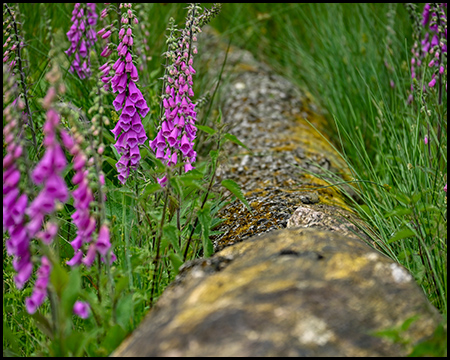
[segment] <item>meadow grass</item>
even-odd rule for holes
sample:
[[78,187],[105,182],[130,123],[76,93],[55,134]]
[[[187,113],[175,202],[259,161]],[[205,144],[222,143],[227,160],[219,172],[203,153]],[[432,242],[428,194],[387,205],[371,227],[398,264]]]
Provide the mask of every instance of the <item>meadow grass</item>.
[[[352,4],[225,4],[220,15],[210,24],[236,45],[247,49],[310,92],[327,113],[332,128],[329,134],[346,161],[360,200],[348,202],[373,229],[370,234],[383,252],[409,269],[432,303],[446,316],[447,310],[447,245],[446,194],[443,189],[447,176],[447,92],[442,106],[436,105],[437,94],[432,91],[426,98],[429,112],[421,110],[421,102],[407,103],[410,80],[409,66],[412,28],[408,14],[402,5]],[[70,217],[75,208],[69,201],[58,215],[61,228],[52,250],[60,261],[54,264],[52,283],[61,283],[50,303],[46,301],[34,316],[28,315],[23,304],[33,290],[29,285],[19,292],[14,285],[12,263],[4,247],[3,280],[4,355],[107,356],[138,324],[164,289],[176,275],[186,249],[189,259],[202,255],[210,245],[207,238],[218,223],[217,212],[226,202],[222,193],[215,194],[210,191],[215,165],[224,139],[216,128],[217,110],[199,116],[199,123],[210,126],[203,135],[209,138],[208,146],[196,148],[200,156],[191,176],[173,176],[168,192],[161,191],[155,181],[138,173],[123,188],[117,180],[116,155],[112,146],[114,140],[105,126],[106,148],[103,159],[108,201],[105,206],[105,214],[110,223],[111,238],[118,261],[110,267],[96,265],[89,269],[70,270],[65,263],[74,254],[69,242],[76,236]],[[66,93],[60,100],[71,104],[85,114],[95,105],[95,80],[83,81],[67,71],[70,60],[61,52],[69,47],[67,36],[73,4],[20,4],[22,32],[27,44],[24,55],[28,62],[26,72],[30,90],[30,101],[37,129],[42,128],[46,116],[40,102],[49,87],[44,77],[54,62],[61,66]],[[141,89],[150,107],[150,114],[142,121],[149,139],[156,137],[164,59],[166,26],[171,16],[182,27],[185,15],[185,4],[143,4],[135,6],[139,19],[146,24],[150,34],[147,38],[150,51],[143,65]],[[85,320],[73,315],[65,300],[72,305],[77,296],[89,302],[94,315]],[[165,167],[144,147],[142,170],[154,174]],[[195,94],[204,94],[202,69],[196,69]],[[42,155],[42,149],[29,149],[30,160],[35,163]],[[242,197],[238,189],[225,182],[237,198]],[[109,110],[112,123],[119,116]],[[104,99],[111,104],[114,97],[109,94]],[[36,132],[38,143],[42,141],[42,132]],[[386,15],[394,11],[395,23]],[[426,133],[429,139],[429,148],[423,140]],[[68,170],[65,176],[70,179],[74,171]],[[391,66],[391,71],[384,64],[386,59]],[[101,53],[101,46],[97,44],[96,53]],[[38,189],[28,189],[35,196]],[[100,57],[93,55],[94,64]]]

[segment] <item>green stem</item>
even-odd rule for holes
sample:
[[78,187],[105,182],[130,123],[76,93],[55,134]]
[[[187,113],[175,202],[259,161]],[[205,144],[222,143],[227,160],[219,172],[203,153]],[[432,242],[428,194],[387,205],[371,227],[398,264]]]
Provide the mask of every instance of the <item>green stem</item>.
[[153,303],[154,291],[155,291],[159,260],[160,256],[159,255],[161,241],[162,237],[166,211],[167,207],[168,199],[168,193],[169,193],[168,189],[165,189],[165,195],[163,211],[159,230],[157,242],[156,247],[156,256],[154,260],[154,268],[152,286],[150,300],[150,305],[154,304]]

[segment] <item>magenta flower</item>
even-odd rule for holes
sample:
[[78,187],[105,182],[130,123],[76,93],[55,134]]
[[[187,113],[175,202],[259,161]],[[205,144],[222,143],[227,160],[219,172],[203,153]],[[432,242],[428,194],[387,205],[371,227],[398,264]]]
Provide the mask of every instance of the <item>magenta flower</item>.
[[89,304],[86,302],[80,301],[76,301],[73,307],[73,310],[74,314],[84,319],[86,319],[89,317],[89,313],[90,309]]
[[105,257],[108,251],[111,247],[109,230],[107,226],[103,224],[100,229],[97,242],[96,243],[96,248],[98,252],[99,253]]
[[118,122],[112,131],[117,142],[114,146],[121,156],[120,160],[117,162],[116,167],[119,174],[118,178],[121,183],[125,184],[131,169],[136,169],[141,158],[139,151],[139,145],[143,145],[147,138],[141,119],[146,116],[149,110],[146,102],[136,84],[138,77],[137,69],[132,60],[133,33],[132,28],[132,22],[134,15],[130,9],[123,13],[121,22],[123,25],[119,32],[119,38],[121,41],[117,48],[119,58],[112,67],[115,71],[115,75],[111,78],[111,87],[113,92],[119,93],[113,103],[116,111],[122,110]]
[[[169,50],[166,55],[171,63],[167,68],[165,77],[166,83],[165,92],[162,101],[164,111],[160,128],[154,140],[150,141],[149,146],[155,153],[157,158],[161,159],[166,165],[174,167],[178,162],[183,162],[185,173],[195,168],[191,165],[196,161],[196,153],[193,149],[197,129],[195,125],[197,116],[192,98],[194,94],[193,89],[193,76],[196,72],[193,66],[193,55],[197,53],[195,45],[196,35],[199,29],[191,25],[197,21],[194,17],[194,6],[190,6],[186,22],[186,27],[182,32],[181,37],[171,46],[177,50]],[[157,181],[163,188],[168,181],[165,176]],[[161,150],[168,148],[165,152]]]
[[91,76],[89,51],[94,45],[97,39],[97,35],[94,29],[97,22],[98,16],[95,11],[96,3],[88,3],[84,5],[80,3],[76,3],[73,11],[71,20],[73,24],[67,34],[67,36],[71,44],[70,48],[65,52],[69,57],[75,54],[75,56],[69,70],[72,73],[76,72],[81,79]]
[[33,291],[31,296],[25,299],[25,303],[26,307],[28,313],[31,314],[35,313],[37,309],[44,301],[47,295],[47,288],[49,280],[51,270],[51,266],[50,261],[44,255],[41,259],[41,266],[37,272],[37,277]]

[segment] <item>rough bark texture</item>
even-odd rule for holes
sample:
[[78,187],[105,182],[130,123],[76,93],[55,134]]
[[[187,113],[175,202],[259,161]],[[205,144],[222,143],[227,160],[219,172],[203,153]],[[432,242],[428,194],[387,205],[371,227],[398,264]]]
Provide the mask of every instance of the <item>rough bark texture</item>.
[[132,336],[126,340],[116,352],[114,356],[402,356],[407,354],[402,347],[371,335],[373,331],[399,326],[406,320],[415,315],[421,316],[404,335],[416,341],[431,335],[440,315],[429,303],[410,275],[405,269],[358,240],[328,231],[294,228],[270,232],[262,237],[255,237],[224,249],[209,259],[195,261],[183,270],[176,281],[163,294],[154,308]]
[[[318,188],[328,184],[314,175],[329,171],[346,179],[345,165],[328,141],[313,128],[323,131],[326,124],[323,117],[305,94],[264,65],[257,63],[248,52],[232,49],[225,72],[229,81],[223,106],[223,121],[230,126],[229,130],[248,146],[249,151],[231,144],[217,172],[218,180],[230,178],[238,182],[254,211],[250,214],[239,201],[230,204],[220,212],[225,221],[219,229],[224,232],[213,240],[217,252],[212,258],[186,262],[175,280],[166,290],[136,331],[115,351],[114,356],[405,356],[409,349],[372,335],[375,331],[399,326],[413,316],[419,317],[403,335],[413,344],[431,335],[441,317],[405,269],[366,244],[368,230],[347,206],[343,195],[333,187]],[[198,43],[206,43],[207,50],[200,50],[208,67],[218,72],[226,47],[208,33]]]

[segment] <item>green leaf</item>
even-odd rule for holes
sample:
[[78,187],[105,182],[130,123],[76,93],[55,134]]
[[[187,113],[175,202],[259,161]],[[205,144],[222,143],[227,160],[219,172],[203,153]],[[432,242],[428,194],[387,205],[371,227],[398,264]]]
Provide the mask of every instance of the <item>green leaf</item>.
[[394,236],[390,239],[389,238],[388,244],[390,244],[396,241],[406,238],[410,237],[415,236],[415,232],[412,230],[408,228],[403,228],[396,232]]
[[170,243],[178,254],[181,253],[181,252],[178,241],[179,241],[179,232],[176,226],[168,224],[164,226],[164,230],[163,232],[165,237],[167,237]]
[[429,204],[421,204],[417,206],[418,211],[420,212],[424,212],[439,213],[441,210],[437,207],[435,205]]
[[216,169],[217,160],[219,153],[219,151],[217,150],[211,150],[209,154],[211,158],[212,169],[211,173],[214,174]]
[[117,301],[117,298],[121,296],[120,295],[124,289],[125,290],[128,286],[129,282],[129,277],[127,276],[121,276],[117,281],[115,287],[114,293],[115,292],[114,298],[115,296],[115,301]]
[[51,339],[53,339],[53,330],[51,325],[49,321],[44,315],[39,312],[35,312],[32,316],[36,322],[37,327],[46,335]]
[[183,264],[183,261],[181,256],[173,252],[173,250],[170,250],[168,255],[173,267],[175,274],[176,275],[177,275],[179,271],[179,267]]
[[412,213],[412,209],[403,207],[404,206],[397,206],[397,207],[392,210],[393,211],[387,212],[384,216],[384,218],[386,218],[394,216],[401,216],[408,215]]
[[52,264],[52,269],[50,277],[50,280],[59,298],[60,297],[61,298],[64,291],[69,281],[69,276],[65,269],[58,263],[56,262]]
[[115,349],[118,347],[127,334],[125,330],[118,324],[117,324],[108,329],[105,337],[100,346],[98,350],[100,355],[104,353],[108,355]]
[[132,294],[127,294],[119,299],[117,303],[116,310],[116,318],[117,324],[121,325],[122,328],[131,331],[132,329],[132,323],[133,307]]
[[196,125],[197,128],[207,133],[212,135],[216,133],[218,131],[216,130],[215,130],[208,126],[202,125]]
[[117,160],[115,160],[110,157],[103,155],[102,154],[103,159],[107,161],[113,168],[117,168],[116,167]]
[[105,130],[107,131],[103,131],[102,136],[103,134],[103,137],[107,139],[110,142],[108,143],[114,144],[115,142],[114,138],[111,134],[109,130]]
[[249,151],[251,151],[246,145],[239,140],[236,136],[232,134],[226,133],[224,136],[224,138],[234,143],[243,147]]
[[239,185],[234,181],[230,179],[226,179],[221,182],[221,185],[225,187],[227,189],[239,199],[245,205],[248,210],[248,211],[252,213],[252,210],[246,199],[242,193],[242,192]]
[[151,183],[146,186],[142,195],[142,196],[145,200],[147,197],[148,196],[162,189],[160,184],[156,183]]
[[213,245],[209,237],[211,220],[210,210],[211,206],[211,203],[207,202],[203,208],[198,211],[198,215],[199,221],[201,225],[202,231],[202,241],[203,247],[204,257],[208,257],[212,255],[214,250]]
[[81,287],[81,276],[79,266],[78,268],[74,268],[70,271],[69,276],[68,283],[62,295],[61,299],[61,303],[63,307],[64,314],[69,317],[72,315],[73,307],[75,302],[79,296],[79,294]]
[[400,192],[396,192],[398,193],[393,193],[392,196],[400,202],[404,203],[405,204],[410,204],[412,200],[410,200],[412,199],[405,194]]

